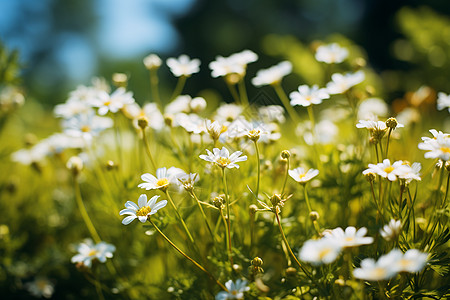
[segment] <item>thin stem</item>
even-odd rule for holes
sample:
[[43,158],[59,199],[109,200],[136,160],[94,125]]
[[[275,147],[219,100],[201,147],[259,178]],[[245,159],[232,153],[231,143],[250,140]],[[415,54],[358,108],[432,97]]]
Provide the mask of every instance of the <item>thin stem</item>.
[[226,179],[225,168],[222,168],[222,176],[224,188],[225,196],[226,200],[227,220],[228,243],[228,250],[230,261],[231,266],[233,266],[232,251],[231,232],[230,212],[229,203],[229,198],[227,184]]
[[303,267],[296,257],[291,248],[285,236],[280,220],[277,209],[277,207],[274,212],[275,212],[275,214],[279,229],[283,240],[290,254],[295,261],[309,279],[313,280],[312,279],[312,278],[308,271]]
[[[307,206],[309,211],[309,215],[311,215],[312,211],[311,205],[309,199],[307,191],[306,184],[303,184],[304,190],[304,195]],[[314,228],[319,236],[320,236],[320,227],[317,220],[313,221],[312,220],[313,226]]]
[[286,109],[290,117],[294,122],[296,127],[300,122],[300,121],[294,108],[291,106],[290,101],[288,97],[280,84],[276,84],[272,86],[275,90],[282,103]]
[[195,248],[195,243],[193,238],[183,219],[180,214],[171,197],[168,191],[166,191],[168,190],[164,191],[170,203],[175,211],[180,222],[181,222],[184,229],[189,238],[190,242],[194,245]]
[[157,73],[157,69],[154,68],[150,70],[150,79],[151,89],[152,93],[153,101],[159,105],[157,106],[159,106],[161,110],[163,107],[159,94],[159,87],[158,89],[159,79]]
[[449,190],[450,176],[450,172],[447,177],[447,181],[445,195],[441,205],[441,208],[444,208],[445,206],[445,205],[447,198]]
[[403,185],[401,181],[400,183],[400,189],[399,204],[398,202],[399,206],[398,217],[401,222],[402,218],[402,204],[403,200],[402,202],[403,193],[405,189],[404,183]]
[[187,76],[180,76],[178,80],[175,88],[170,99],[171,101],[177,97],[181,94],[186,82],[187,78]]
[[228,82],[229,81],[225,79],[226,84],[234,100],[238,105],[240,102],[239,96],[235,88],[235,85],[232,84]]
[[101,239],[96,230],[88,214],[82,199],[80,189],[77,178],[75,175],[73,179],[74,183],[75,196],[77,204],[77,205],[84,222],[86,225],[92,237],[96,243],[102,242],[101,241]]
[[379,163],[380,162],[378,150],[378,148],[377,144],[374,144],[375,148],[377,163]]
[[312,104],[308,106],[307,107],[308,115],[310,119],[311,126],[311,130],[313,137],[314,141],[313,142],[315,145],[316,141],[315,124],[315,120],[313,111]]
[[386,152],[385,156],[386,158],[388,157],[388,153],[390,138],[392,130],[391,126],[388,131],[388,133],[386,145]]
[[239,81],[238,86],[239,92],[242,105],[245,107],[248,107],[249,105],[249,103],[246,89],[245,84],[244,78],[243,78]]
[[203,217],[209,232],[210,232],[211,236],[214,242],[215,240],[215,236],[209,224],[208,220],[201,204],[200,203],[200,202],[194,191],[192,190],[190,193],[193,198],[194,198],[197,203]]
[[100,283],[95,277],[94,279],[94,283],[98,297],[99,297],[99,300],[103,300],[105,299],[103,294],[102,292],[102,288]]
[[123,155],[121,146],[122,144],[120,134],[119,121],[119,117],[118,113],[115,113],[114,116],[114,125],[115,137],[116,147],[118,158],[119,163],[122,164],[122,170],[123,168]]
[[258,141],[254,141],[255,149],[256,153],[257,165],[257,180],[256,195],[256,199],[258,199],[259,192],[260,180],[260,157],[259,148],[257,142]]
[[208,271],[202,266],[201,265],[186,254],[179,248],[165,235],[163,233],[156,225],[152,220],[150,217],[149,220],[154,227],[163,238],[176,250],[187,259],[190,261],[197,267],[204,272],[218,285],[225,291],[229,290],[221,283]]
[[287,157],[286,170],[285,176],[282,189],[281,194],[283,197],[285,189],[289,173],[288,170],[289,172],[290,164],[290,159],[291,158]]
[[154,160],[150,150],[150,147],[147,140],[146,133],[145,129],[142,129],[142,134],[143,134],[142,138],[144,142],[145,149],[147,154],[150,159],[152,166],[154,168],[155,172],[157,168]]

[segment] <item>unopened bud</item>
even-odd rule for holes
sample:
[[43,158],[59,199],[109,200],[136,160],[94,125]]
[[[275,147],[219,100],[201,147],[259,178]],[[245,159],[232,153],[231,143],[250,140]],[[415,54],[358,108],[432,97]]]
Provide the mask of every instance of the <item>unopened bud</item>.
[[386,125],[388,128],[395,129],[397,127],[398,123],[396,119],[396,118],[391,117],[386,120]]
[[251,204],[249,207],[249,211],[250,215],[255,215],[258,209],[258,208],[255,204]]
[[112,76],[112,80],[115,86],[120,87],[126,87],[127,85],[128,80],[128,76],[126,74],[122,73],[114,73]]
[[223,209],[224,207],[224,202],[225,204],[223,197],[219,196],[216,197],[212,200],[215,207],[219,209]]
[[173,116],[169,115],[165,115],[164,117],[164,121],[167,126],[172,127],[174,119]]
[[70,170],[71,170],[74,175],[78,175],[81,171],[83,168],[83,162],[81,158],[77,156],[72,156],[68,161],[66,165],[66,167]]
[[292,267],[288,267],[285,271],[286,271],[286,275],[289,276],[295,276],[297,275],[297,271],[296,269]]
[[138,117],[138,125],[143,131],[148,125],[148,119],[145,115]]
[[320,217],[318,212],[316,211],[311,211],[311,213],[309,215],[310,218],[313,222],[318,220],[319,218]]
[[251,264],[256,267],[261,267],[263,265],[263,261],[260,257],[256,257],[252,260]]
[[289,151],[287,150],[283,150],[281,153],[281,157],[284,159],[288,159],[290,156],[291,155]]
[[372,182],[374,181],[376,177],[375,173],[370,172],[365,174],[364,173],[364,177],[365,177],[367,181]]

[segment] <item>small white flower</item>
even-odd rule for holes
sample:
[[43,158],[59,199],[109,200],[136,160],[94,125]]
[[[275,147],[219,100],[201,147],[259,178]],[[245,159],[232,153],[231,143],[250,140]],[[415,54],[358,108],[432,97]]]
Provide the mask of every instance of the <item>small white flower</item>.
[[402,221],[398,220],[391,219],[389,223],[383,227],[380,231],[381,236],[387,241],[392,241],[394,240],[400,235],[402,227],[401,222]]
[[153,69],[157,69],[161,66],[162,62],[162,60],[155,54],[150,54],[143,59],[143,62],[146,68],[150,70]]
[[245,292],[251,289],[247,286],[247,281],[245,280],[237,279],[235,283],[231,280],[227,281],[225,285],[228,291],[222,291],[217,294],[215,298],[215,300],[219,300],[238,299],[244,299],[244,292]]
[[408,167],[408,171],[407,172],[405,168],[405,173],[404,173],[400,175],[399,176],[400,179],[405,179],[407,183],[409,183],[413,180],[421,181],[420,173],[421,169],[421,164],[416,162],[411,165],[413,166],[405,165]]
[[354,226],[349,226],[344,230],[340,227],[333,229],[334,230],[324,232],[325,238],[329,238],[334,240],[338,243],[344,248],[356,247],[361,245],[365,245],[373,243],[373,238],[365,236],[367,232],[367,228],[363,227],[357,230]]
[[79,253],[72,257],[71,262],[74,263],[81,263],[89,268],[92,266],[92,261],[97,260],[101,262],[101,263],[105,263],[107,258],[113,258],[113,253],[116,249],[114,245],[104,242],[100,242],[95,245],[91,239],[86,239],[85,241],[79,244],[76,249]]
[[389,254],[382,256],[376,262],[373,258],[368,258],[361,261],[360,268],[354,269],[353,273],[354,277],[359,279],[371,281],[377,281],[386,280],[394,277],[397,273],[393,267],[392,267],[395,261],[396,256],[389,253]]
[[31,165],[34,163],[38,163],[43,162],[48,153],[48,145],[45,143],[39,143],[29,149],[21,149],[11,154],[11,160],[18,163],[25,165]]
[[433,138],[422,137],[423,143],[420,143],[418,146],[419,149],[429,151],[425,153],[424,157],[433,159],[438,158],[444,161],[450,160],[450,141],[449,134],[438,131],[433,129],[429,131],[433,134]]
[[252,51],[247,49],[238,53],[232,54],[230,57],[231,60],[235,62],[234,63],[241,66],[245,69],[246,69],[247,65],[258,60],[258,55]]
[[113,113],[117,112],[125,106],[135,102],[132,92],[127,92],[124,87],[120,87],[110,95],[106,93],[100,94],[98,98],[92,100],[91,103],[93,107],[98,107],[98,115],[106,115],[109,111]]
[[358,109],[358,115],[357,113],[358,119],[378,120],[378,117],[384,117],[388,115],[389,110],[388,106],[384,100],[379,98],[369,98],[364,100],[359,104]]
[[340,94],[345,92],[352,87],[360,83],[365,79],[365,75],[363,71],[359,71],[355,73],[347,73],[343,75],[343,74],[336,73],[332,75],[332,81],[328,83],[327,84],[327,89],[328,93],[332,95],[335,94]]
[[345,48],[340,46],[336,43],[331,43],[333,44],[323,45],[318,47],[316,52],[315,57],[317,61],[324,62],[328,64],[336,63],[340,63],[344,61],[348,56],[348,50]]
[[263,106],[258,109],[259,116],[260,116],[262,120],[266,123],[275,122],[280,124],[285,122],[286,121],[285,114],[285,110],[282,106],[278,105],[269,105],[267,106]]
[[188,114],[180,113],[176,115],[175,120],[176,124],[182,127],[189,133],[198,134],[205,133],[206,131],[205,120],[201,118],[196,114]]
[[196,173],[186,173],[178,176],[178,181],[180,182],[184,189],[188,191],[193,190],[194,186],[195,183],[199,181],[200,178],[198,174]]
[[219,125],[221,124],[217,121],[212,121],[208,119],[205,122],[206,129],[212,139],[215,140],[219,139],[220,135],[226,131],[227,129],[227,127],[223,125]]
[[363,174],[371,173],[375,173],[384,178],[386,178],[390,181],[396,181],[399,176],[406,179],[405,175],[409,173],[412,177],[411,169],[408,165],[404,164],[402,160],[394,162],[391,166],[390,159],[384,159],[382,163],[374,164],[369,164],[368,166],[369,168],[364,171],[363,170]]
[[310,169],[307,171],[305,171],[305,169],[301,167],[298,167],[297,169],[291,170],[288,171],[289,175],[296,181],[302,184],[304,184],[308,182],[313,178],[319,174],[319,171],[316,169]]
[[73,99],[68,99],[65,103],[56,105],[54,109],[54,115],[57,117],[68,119],[77,115],[82,114],[86,114],[90,113],[93,109],[92,106],[89,101],[82,101],[76,98],[71,98]]
[[446,108],[448,108],[448,109],[450,113],[450,94],[448,95],[442,92],[439,92],[438,95],[437,104],[437,108],[438,110],[442,110]]
[[225,125],[228,125],[230,121],[231,122],[237,119],[241,114],[243,110],[242,107],[235,104],[222,104],[217,110],[215,116],[215,120],[216,120]]
[[160,189],[164,190],[168,188],[171,183],[178,184],[177,180],[178,176],[185,173],[184,171],[178,168],[172,167],[168,169],[165,167],[157,169],[156,173],[156,177],[151,174],[147,173],[143,174],[140,178],[145,182],[138,185],[138,187],[148,190],[155,189]]
[[24,285],[25,289],[29,291],[32,295],[38,298],[44,297],[45,298],[51,298],[54,292],[54,285],[51,281],[44,277],[40,276],[37,276],[33,281],[29,282],[28,282]]
[[185,76],[188,77],[192,75],[193,74],[198,73],[200,69],[199,68],[201,63],[199,59],[190,59],[189,56],[185,55],[180,55],[178,59],[172,58],[167,59],[167,62],[166,62],[169,67],[171,72],[177,77]]
[[428,258],[428,254],[420,251],[416,249],[411,249],[407,251],[401,255],[401,251],[395,249],[390,252],[397,251],[399,257],[395,261],[394,265],[394,269],[398,272],[404,272],[415,273],[419,272],[426,266]]
[[298,92],[296,91],[289,94],[290,99],[290,103],[292,106],[299,105],[306,107],[312,104],[319,104],[323,102],[321,101],[330,97],[325,88],[320,89],[316,84],[311,87],[306,85],[302,85],[298,87]]
[[211,76],[215,78],[220,77],[226,76],[232,74],[241,74],[245,73],[245,69],[242,65],[238,65],[234,60],[228,57],[226,58],[221,56],[217,56],[215,61],[212,61],[209,65],[209,67],[212,71]]
[[212,152],[206,149],[207,155],[200,155],[199,157],[204,160],[215,164],[222,168],[239,168],[238,162],[246,161],[248,156],[239,156],[243,153],[240,151],[236,151],[230,155],[228,150],[224,146],[222,149],[214,148]]
[[252,80],[252,84],[257,87],[268,85],[275,85],[280,83],[283,77],[284,77],[292,72],[292,64],[288,61],[283,61],[278,64],[267,69],[259,70],[256,75]]
[[323,238],[318,240],[310,240],[306,241],[300,251],[299,256],[300,260],[308,262],[314,265],[329,264],[335,261],[339,255],[342,249],[341,245],[332,239]]
[[140,222],[145,223],[150,216],[154,214],[160,209],[166,206],[168,200],[162,200],[157,203],[157,201],[160,196],[156,195],[151,198],[147,201],[147,196],[142,193],[138,199],[138,205],[131,201],[127,201],[125,204],[126,209],[121,210],[119,214],[122,215],[129,215],[122,220],[122,224],[126,225],[130,224],[133,220],[137,218]]
[[89,142],[94,137],[104,130],[113,127],[113,120],[107,117],[102,117],[98,116],[93,113],[77,115],[69,119],[63,121],[62,125],[66,134],[73,137],[80,137]]

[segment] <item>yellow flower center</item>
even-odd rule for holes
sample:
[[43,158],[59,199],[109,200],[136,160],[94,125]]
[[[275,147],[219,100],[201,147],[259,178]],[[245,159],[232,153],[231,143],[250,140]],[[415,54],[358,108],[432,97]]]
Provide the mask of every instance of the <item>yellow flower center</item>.
[[305,100],[309,102],[313,99],[312,98],[309,94],[308,96],[305,96]]
[[450,148],[448,147],[441,147],[440,150],[445,153],[450,153]]
[[224,167],[231,163],[230,159],[226,157],[222,157],[218,158],[216,162],[221,166]]
[[385,276],[386,272],[387,271],[383,268],[379,267],[373,270],[373,274],[375,277],[376,278],[381,278]]
[[147,216],[151,211],[151,210],[150,206],[145,206],[136,211],[136,216]]
[[159,187],[167,185],[169,182],[168,178],[160,178],[162,179],[158,179],[157,183],[156,183]]
[[354,238],[352,237],[347,237],[344,239],[346,242],[350,242],[354,240]]
[[109,106],[111,103],[111,101],[109,100],[107,102],[106,100],[103,104],[106,106]]
[[386,167],[384,170],[386,173],[391,173],[395,168],[391,166]]
[[407,266],[411,265],[412,262],[409,260],[405,259],[401,259],[398,263],[399,265],[403,267],[407,267]]
[[305,176],[306,178],[306,174],[299,174],[299,179],[302,180]]
[[92,257],[90,256],[95,256],[97,254],[97,250],[93,249],[88,253],[88,256]]
[[88,125],[84,125],[80,128],[82,132],[90,132],[91,129],[90,128]]
[[230,292],[232,293],[231,294],[235,296],[236,295],[239,293],[235,290],[234,290]]
[[324,248],[326,249],[321,249],[323,250],[319,251],[319,255],[318,253],[320,259],[322,260],[323,258],[331,252],[331,249],[329,248]]

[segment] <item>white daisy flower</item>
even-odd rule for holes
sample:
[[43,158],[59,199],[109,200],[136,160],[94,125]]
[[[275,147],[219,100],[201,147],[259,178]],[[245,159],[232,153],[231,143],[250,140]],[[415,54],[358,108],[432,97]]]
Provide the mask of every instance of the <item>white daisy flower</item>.
[[121,210],[119,214],[122,215],[129,215],[122,220],[122,224],[126,225],[130,224],[133,220],[137,218],[140,222],[145,223],[151,215],[155,214],[158,210],[166,206],[168,200],[162,200],[157,203],[157,201],[160,196],[156,195],[151,198],[147,201],[147,196],[142,193],[138,199],[138,205],[131,201],[127,201],[125,204],[126,209]]
[[23,165],[31,165],[35,163],[39,163],[45,160],[49,150],[47,143],[38,143],[31,148],[29,149],[21,149],[12,153],[11,156],[11,161],[19,163]]
[[199,157],[204,160],[215,164],[222,168],[239,168],[238,162],[246,161],[248,156],[239,156],[243,153],[240,151],[236,151],[230,155],[228,150],[224,146],[222,149],[214,148],[212,152],[206,149],[207,155],[200,155]]
[[387,241],[392,241],[394,240],[400,235],[402,227],[401,222],[402,221],[398,220],[391,219],[389,223],[383,227],[380,231],[381,236]]
[[280,83],[284,77],[292,72],[292,64],[288,61],[283,61],[278,64],[267,69],[259,70],[256,75],[252,80],[252,84],[257,87],[268,85],[275,85]]
[[229,58],[236,64],[240,66],[245,70],[248,64],[254,62],[258,60],[258,55],[252,51],[247,49],[238,53],[232,54]]
[[285,114],[285,108],[279,105],[269,105],[267,106],[263,106],[258,109],[258,113],[262,120],[266,123],[274,122],[282,124],[286,121]]
[[215,300],[219,300],[240,299],[244,299],[244,292],[245,292],[251,289],[247,286],[248,281],[244,280],[238,279],[234,283],[231,279],[225,283],[225,287],[226,287],[228,291],[222,291],[217,294],[215,298]]
[[116,113],[126,105],[130,104],[135,102],[132,92],[127,92],[125,88],[121,87],[114,91],[111,95],[104,93],[100,94],[97,98],[91,101],[92,106],[98,107],[98,115],[105,115],[109,112]]
[[227,126],[228,124],[236,119],[242,114],[243,110],[241,106],[234,104],[223,104],[216,110],[215,119],[216,120],[223,124]]
[[365,128],[372,132],[373,131],[387,131],[387,127],[385,122],[380,121],[366,120],[359,120],[359,123],[357,124],[356,125],[357,128]]
[[405,168],[405,173],[404,173],[400,175],[399,176],[400,179],[405,179],[407,183],[409,183],[413,180],[421,181],[420,173],[421,169],[421,164],[417,162],[414,162],[410,167],[407,163],[406,166],[408,167],[408,171],[407,172]]
[[172,58],[168,58],[166,62],[174,76],[179,77],[184,76],[188,77],[192,75],[193,74],[198,73],[200,69],[199,68],[201,63],[199,59],[190,59],[189,56],[185,55],[180,55],[178,59]]
[[27,291],[32,295],[38,298],[44,297],[45,298],[51,298],[54,292],[54,283],[53,283],[48,279],[46,277],[38,276],[33,281],[25,283],[24,286]]
[[69,119],[63,121],[62,125],[66,134],[73,137],[80,137],[89,142],[94,137],[99,135],[99,133],[113,126],[113,120],[107,117],[101,117],[96,115],[92,112],[93,113],[78,115],[73,117]]
[[387,104],[383,99],[377,98],[369,98],[364,100],[360,103],[358,107],[358,111],[357,115],[358,119],[375,120],[377,120],[379,116],[380,117],[386,117],[389,112],[389,109]]
[[448,95],[442,92],[439,92],[438,95],[437,104],[437,108],[438,110],[442,110],[446,108],[450,111],[450,94]]
[[334,240],[340,244],[344,248],[350,248],[373,243],[373,238],[365,236],[367,232],[367,228],[363,227],[357,230],[354,226],[349,226],[344,230],[340,227],[333,229],[334,230],[324,232],[325,238],[329,238]]
[[176,124],[180,126],[186,130],[189,133],[197,134],[206,133],[207,130],[205,124],[205,120],[201,118],[196,114],[188,114],[180,113],[175,116],[175,120]]
[[291,100],[290,101],[291,106],[300,105],[306,107],[312,104],[319,104],[323,102],[321,101],[330,97],[326,90],[322,88],[320,89],[316,84],[311,87],[306,85],[302,85],[298,87],[298,91],[291,92],[289,96]]
[[397,251],[398,258],[394,261],[394,269],[398,272],[402,272],[415,273],[419,272],[426,266],[428,258],[428,254],[420,251],[416,249],[411,249],[402,254],[400,250],[395,249],[390,252]]
[[353,270],[354,277],[359,279],[371,281],[378,281],[385,280],[389,279],[393,277],[397,274],[396,270],[392,267],[395,262],[396,256],[390,253],[382,256],[376,262],[373,258],[368,258],[361,261],[360,267]]
[[148,70],[154,69],[158,69],[161,66],[162,62],[162,61],[158,55],[154,54],[150,54],[143,59],[143,62],[145,66]]
[[215,140],[219,139],[220,135],[225,132],[227,131],[227,127],[223,125],[222,125],[217,121],[212,121],[208,119],[208,120],[205,121],[205,126],[207,131],[212,139]]
[[236,64],[234,60],[229,57],[226,58],[221,56],[217,56],[215,61],[212,61],[209,65],[209,67],[212,71],[211,76],[215,78],[220,77],[226,76],[232,74],[244,74],[245,72],[245,68],[241,65]]
[[317,61],[324,62],[328,64],[336,63],[340,63],[344,61],[348,56],[348,50],[345,48],[340,46],[336,43],[331,43],[333,44],[323,45],[318,47],[316,52],[315,57]]
[[427,151],[424,156],[426,158],[431,158],[433,159],[438,158],[444,161],[450,160],[450,141],[449,134],[436,131],[433,129],[429,131],[433,134],[434,138],[422,137],[423,143],[420,143],[418,146],[419,149]]
[[369,164],[368,166],[369,168],[364,171],[363,170],[363,174],[371,173],[375,173],[384,178],[386,178],[390,181],[396,181],[398,177],[405,177],[409,173],[412,177],[411,169],[412,168],[405,164],[402,160],[394,162],[391,166],[390,159],[384,159],[382,163],[374,164]]
[[307,171],[305,171],[305,169],[301,167],[298,167],[297,169],[291,170],[288,171],[289,175],[296,181],[302,184],[304,184],[308,182],[313,178],[319,174],[319,171],[316,169],[310,169]]
[[63,118],[68,119],[80,114],[87,114],[93,111],[92,105],[91,105],[89,101],[84,101],[74,98],[70,99],[68,99],[65,103],[56,105],[53,111],[55,116]]
[[148,190],[157,189],[166,190],[171,183],[178,184],[178,179],[177,181],[178,176],[185,173],[182,169],[172,167],[168,169],[165,167],[157,169],[156,173],[156,177],[151,174],[147,173],[143,174],[140,178],[145,182],[138,185],[138,187]]
[[85,241],[79,244],[76,249],[79,253],[72,257],[71,262],[74,263],[81,263],[85,266],[89,268],[92,266],[92,261],[97,260],[101,262],[101,263],[105,263],[107,258],[113,258],[113,252],[117,249],[114,245],[104,242],[100,242],[95,245],[91,239],[86,239]]
[[309,240],[305,242],[300,251],[299,256],[300,260],[308,262],[314,265],[329,264],[335,261],[341,252],[342,248],[341,245],[332,239],[323,238],[318,240]]
[[363,71],[357,71],[359,72],[342,74],[336,73],[331,76],[332,80],[331,82],[327,83],[327,89],[328,93],[332,95],[344,93],[352,87],[360,83],[365,79],[365,75]]

